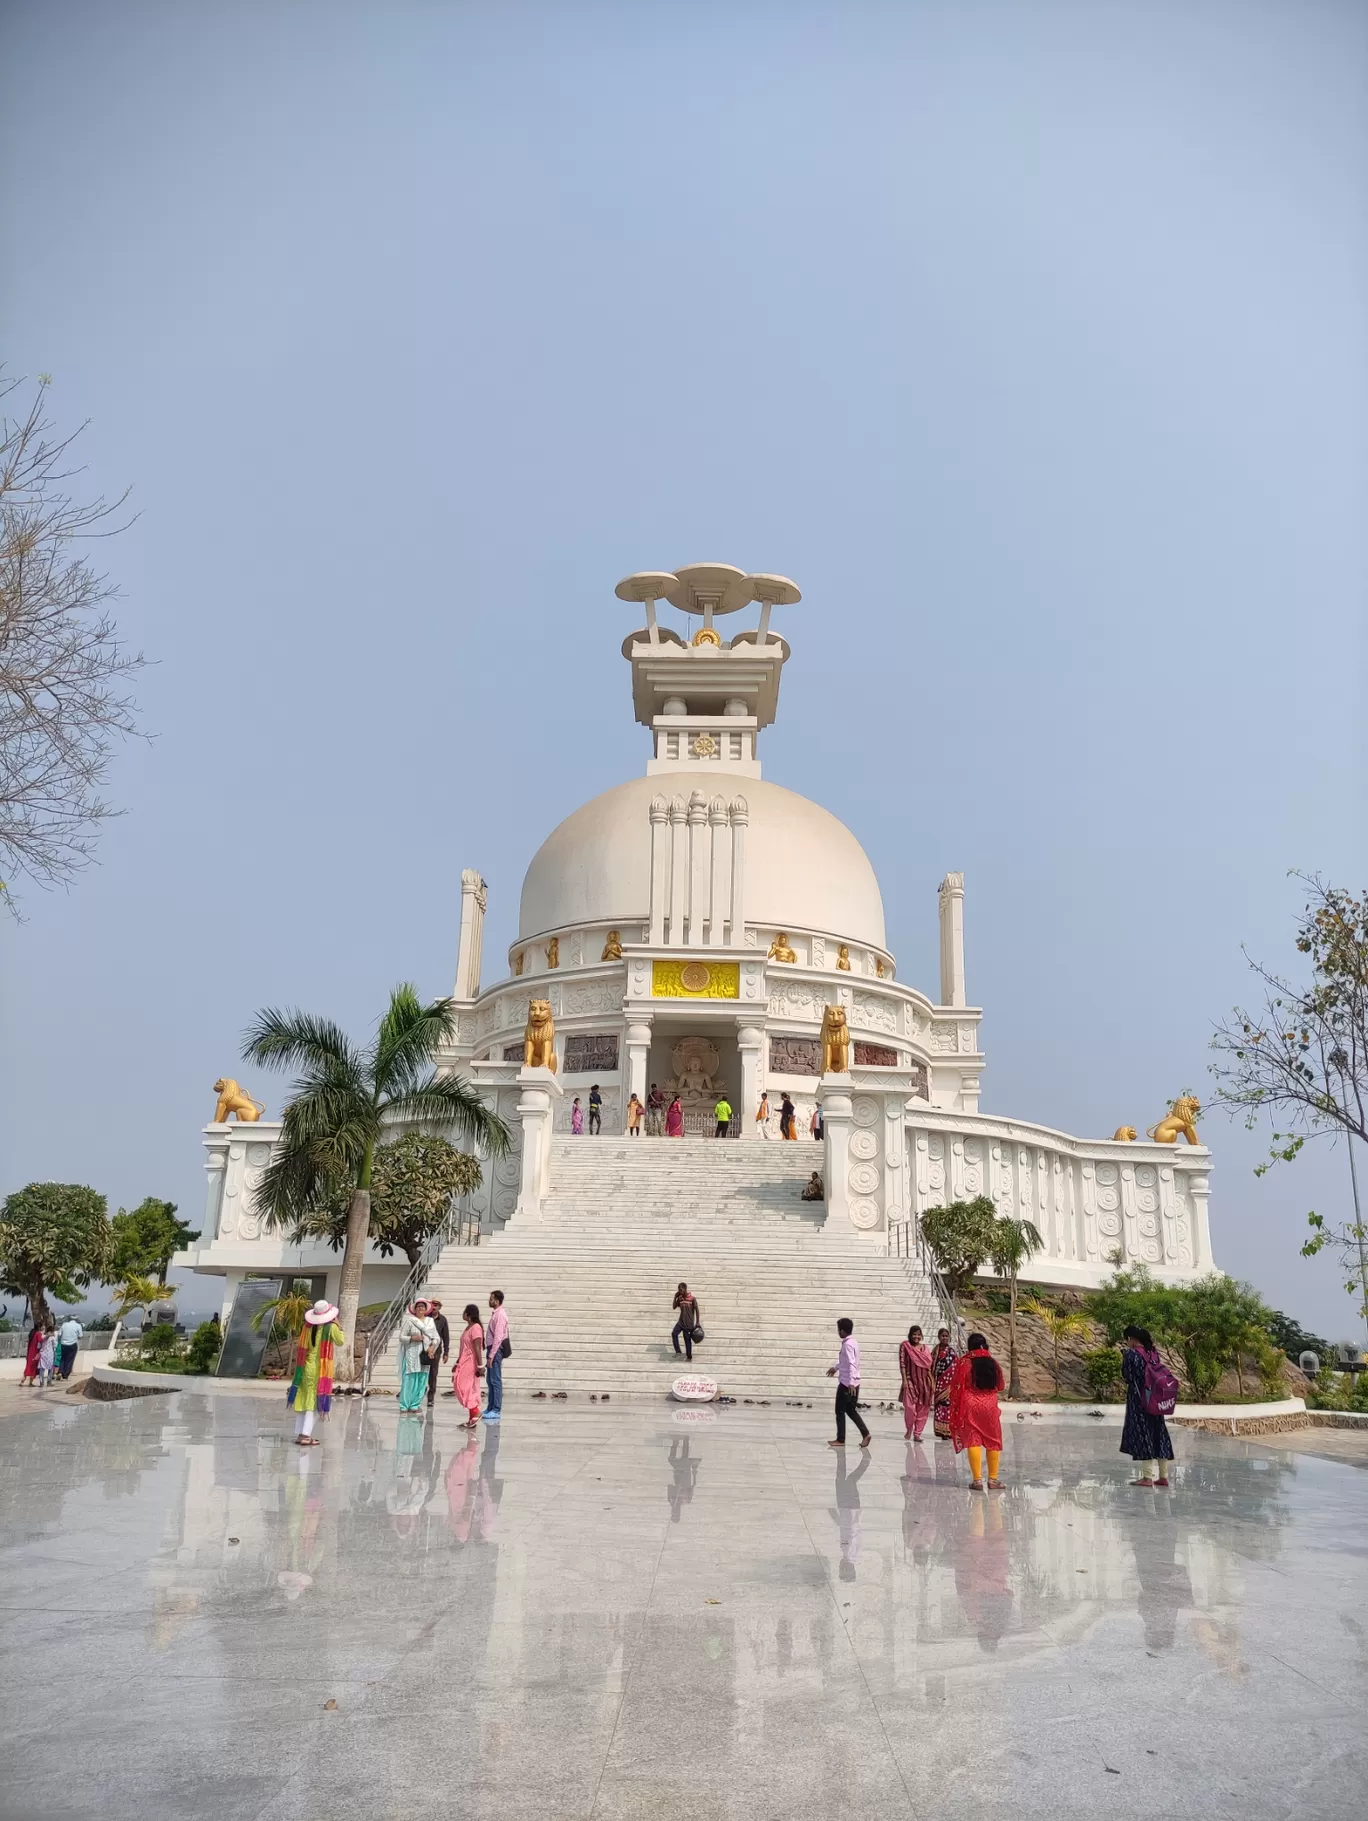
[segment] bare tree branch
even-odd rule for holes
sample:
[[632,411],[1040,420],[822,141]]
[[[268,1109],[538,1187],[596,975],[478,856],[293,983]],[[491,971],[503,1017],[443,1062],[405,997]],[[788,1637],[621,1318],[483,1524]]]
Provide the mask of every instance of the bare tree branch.
[[[43,887],[66,883],[91,860],[98,825],[116,812],[100,796],[116,740],[140,733],[127,680],[146,660],[123,649],[108,608],[118,591],[78,550],[79,542],[116,534],[133,521],[123,513],[129,494],[80,502],[67,489],[80,470],[70,456],[84,425],[67,437],[57,437],[43,414],[47,382],[42,376],[22,417],[0,416],[0,866],[0,891],[15,877],[26,876]],[[0,399],[9,398],[23,382],[0,379]]]
[[1211,1046],[1219,1059],[1211,1066],[1218,1083],[1217,1099],[1232,1112],[1242,1112],[1250,1129],[1264,1116],[1292,1129],[1274,1132],[1270,1161],[1292,1161],[1309,1137],[1342,1131],[1368,1143],[1368,894],[1358,897],[1315,876],[1297,874],[1311,890],[1296,933],[1296,949],[1310,960],[1310,982],[1295,984],[1251,959],[1250,964],[1262,987],[1263,1009],[1253,1012],[1238,1007],[1215,1028]]

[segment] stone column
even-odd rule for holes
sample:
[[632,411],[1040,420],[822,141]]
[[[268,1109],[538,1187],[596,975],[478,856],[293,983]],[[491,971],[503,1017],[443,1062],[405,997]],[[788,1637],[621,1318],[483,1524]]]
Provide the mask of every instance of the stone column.
[[687,809],[682,797],[673,797],[670,802],[669,810],[671,830],[670,913],[668,940],[671,946],[683,946],[685,939],[684,927],[688,896],[688,831],[686,823]]
[[700,791],[693,791],[688,808],[689,862],[689,884],[687,942],[690,946],[702,946],[708,902],[708,878],[709,862],[707,801]]
[[941,1004],[949,1006],[963,1006],[967,1003],[965,981],[963,919],[964,881],[962,873],[949,873],[939,888],[940,956]]
[[757,1138],[761,1135],[754,1119],[761,1089],[763,1049],[765,1038],[765,1027],[744,1020],[737,1020],[737,1044],[741,1067],[741,1082],[738,1103],[734,1109],[735,1116],[740,1122],[740,1136]]
[[649,810],[651,857],[649,920],[649,941],[654,946],[664,946],[666,920],[669,914],[670,858],[669,806],[664,796],[652,799]]
[[823,1174],[827,1211],[824,1228],[847,1229],[850,1225],[850,1140],[853,1121],[853,1078],[848,1074],[827,1074],[820,1079],[816,1097],[823,1113]]
[[729,942],[734,947],[743,946],[745,938],[745,844],[748,821],[748,803],[742,796],[735,797],[729,806],[732,836],[730,895],[730,919]]
[[564,1091],[556,1075],[547,1069],[523,1067],[517,1077],[521,1093],[516,1109],[523,1131],[520,1192],[515,1212],[540,1218],[541,1206],[550,1184],[550,1154],[555,1103],[562,1097]]
[[[651,1020],[630,1021],[626,1028],[626,1095],[636,1094],[644,1106],[648,1090],[647,1075],[652,1034]],[[624,1101],[624,1131],[626,1122]]]
[[725,851],[729,838],[729,814],[725,800],[720,796],[712,799],[709,809],[710,834],[711,838],[709,905],[707,941],[709,946],[723,946],[725,941],[725,924],[727,912]]
[[208,1181],[203,1236],[209,1243],[218,1238],[222,1209],[224,1185],[228,1158],[228,1140],[217,1140],[207,1144],[205,1168]]
[[466,868],[461,875],[462,898],[457,967],[453,997],[458,1000],[469,1000],[478,997],[481,977],[483,925],[487,902],[487,885],[478,872]]
[[1196,1170],[1183,1172],[1192,1210],[1191,1218],[1193,1268],[1196,1273],[1210,1272],[1215,1268],[1209,1232],[1209,1209],[1210,1187],[1209,1166],[1205,1165]]

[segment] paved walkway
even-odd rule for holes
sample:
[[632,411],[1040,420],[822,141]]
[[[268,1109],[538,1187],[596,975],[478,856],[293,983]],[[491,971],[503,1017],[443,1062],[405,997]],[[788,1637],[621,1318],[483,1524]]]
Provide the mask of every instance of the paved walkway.
[[65,1398],[0,1413],[0,1618],[4,1641],[0,1808],[6,1814],[329,1821],[397,1816],[863,1821],[894,1816],[1023,1821],[1022,1817],[1334,1817],[1360,1814],[1368,1753],[1362,1721],[1368,1682],[1368,1478],[1356,1466],[1266,1443],[1183,1433],[1173,1494],[1132,1491],[1114,1432],[1066,1426],[1009,1429],[1003,1496],[975,1499],[947,1445],[904,1449],[897,1419],[876,1415],[870,1454],[828,1452],[826,1411],[512,1406],[503,1428],[463,1436],[448,1403],[428,1423],[385,1406],[346,1408],[313,1452],[289,1444],[283,1405],[186,1393],[103,1406]]

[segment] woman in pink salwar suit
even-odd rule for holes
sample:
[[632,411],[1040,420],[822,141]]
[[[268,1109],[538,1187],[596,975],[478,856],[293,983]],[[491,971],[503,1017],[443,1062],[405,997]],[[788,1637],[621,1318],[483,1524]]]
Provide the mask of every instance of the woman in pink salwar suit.
[[478,1306],[470,1304],[464,1308],[463,1317],[466,1325],[460,1338],[458,1357],[453,1373],[454,1392],[469,1416],[465,1428],[474,1428],[479,1421],[481,1408],[479,1382],[483,1366],[483,1334]]
[[901,1398],[904,1414],[906,1439],[920,1441],[932,1408],[934,1389],[931,1353],[924,1343],[922,1329],[914,1324],[909,1330],[907,1339],[899,1347],[899,1360],[901,1383]]

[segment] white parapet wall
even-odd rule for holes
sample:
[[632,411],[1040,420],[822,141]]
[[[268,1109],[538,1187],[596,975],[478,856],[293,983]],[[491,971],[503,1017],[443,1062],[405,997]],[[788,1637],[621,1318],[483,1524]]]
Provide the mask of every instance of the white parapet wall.
[[909,1099],[897,1071],[855,1069],[845,1077],[824,1077],[817,1095],[828,1111],[824,1163],[830,1225],[876,1245],[902,1250],[898,1227],[916,1222],[928,1208],[987,1196],[1002,1215],[1032,1221],[1045,1243],[1028,1268],[1032,1282],[1097,1288],[1117,1265],[1147,1266],[1161,1282],[1186,1283],[1215,1269],[1208,1222],[1211,1158],[1207,1147],[1077,1138],[1036,1124],[974,1113],[958,1113]]

